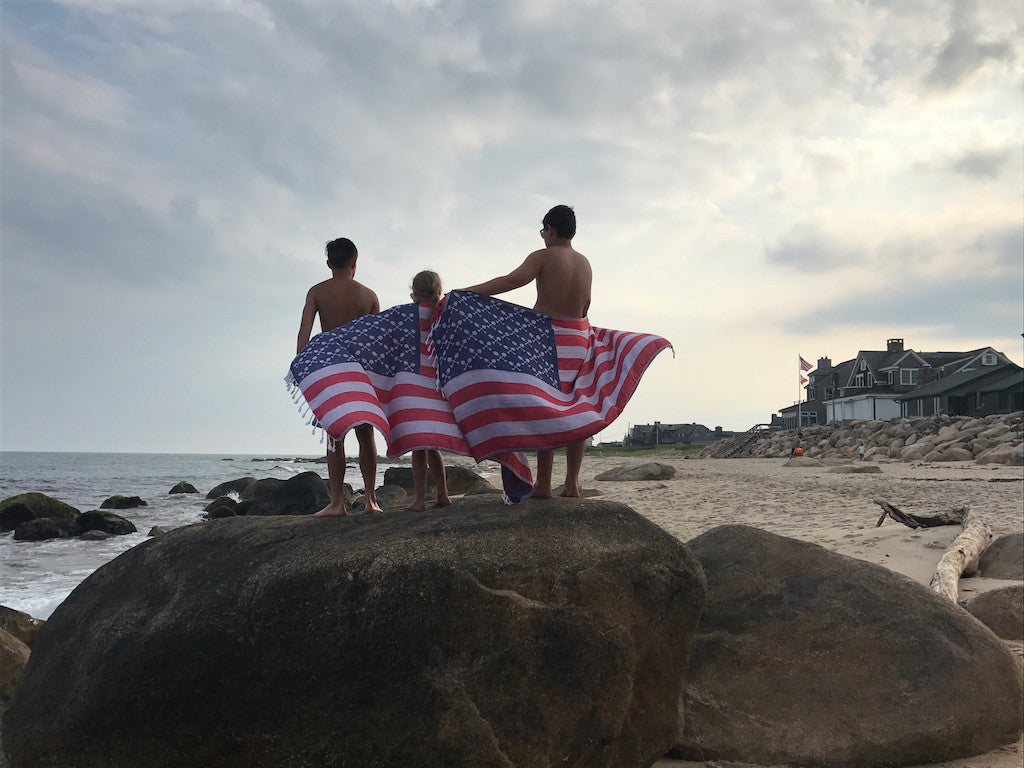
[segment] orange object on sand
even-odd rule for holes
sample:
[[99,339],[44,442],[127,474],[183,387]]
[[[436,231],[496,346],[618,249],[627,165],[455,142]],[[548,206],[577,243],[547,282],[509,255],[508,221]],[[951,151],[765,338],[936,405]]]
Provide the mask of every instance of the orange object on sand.
[[802,456],[804,455],[804,451],[801,447],[797,447],[794,451],[794,455],[797,456]]

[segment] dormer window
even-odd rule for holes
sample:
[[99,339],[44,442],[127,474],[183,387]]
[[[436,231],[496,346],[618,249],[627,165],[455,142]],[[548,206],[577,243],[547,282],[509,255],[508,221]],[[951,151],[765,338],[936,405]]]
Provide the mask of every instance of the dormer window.
[[997,364],[997,356],[992,353],[986,353],[982,355],[981,361],[981,365],[986,366],[993,366]]
[[902,368],[900,371],[900,385],[915,385],[918,381],[918,369],[912,369]]

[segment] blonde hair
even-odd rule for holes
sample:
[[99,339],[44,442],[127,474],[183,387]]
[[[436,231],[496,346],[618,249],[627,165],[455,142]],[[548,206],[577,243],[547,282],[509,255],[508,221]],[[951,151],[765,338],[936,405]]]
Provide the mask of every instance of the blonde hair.
[[442,293],[442,284],[439,276],[435,271],[425,270],[416,274],[412,280],[411,287],[412,292],[415,298],[421,301],[427,301],[436,305],[440,300]]

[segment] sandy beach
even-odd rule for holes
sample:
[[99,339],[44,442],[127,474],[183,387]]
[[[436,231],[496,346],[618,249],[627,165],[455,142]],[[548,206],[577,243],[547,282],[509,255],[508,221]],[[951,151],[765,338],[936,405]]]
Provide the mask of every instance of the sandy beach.
[[[958,463],[882,463],[882,474],[841,474],[828,472],[828,467],[786,467],[786,459],[686,459],[667,451],[661,455],[637,457],[585,457],[581,478],[584,490],[600,492],[600,498],[625,503],[684,542],[721,524],[740,523],[821,545],[833,551],[887,567],[926,585],[941,555],[962,529],[958,526],[914,530],[888,519],[879,527],[875,527],[881,512],[874,499],[884,500],[907,512],[928,513],[968,505],[987,520],[996,536],[1024,530],[1024,475],[1020,467]],[[629,482],[595,481],[595,476],[611,468],[652,461],[675,466],[675,478],[661,481]],[[1021,768],[1024,750],[1019,743],[977,757],[939,764],[945,768]],[[960,581],[960,600],[1012,582],[969,577]],[[661,760],[658,768],[739,765],[721,761],[707,763]],[[564,456],[555,455],[555,482],[564,474]]]

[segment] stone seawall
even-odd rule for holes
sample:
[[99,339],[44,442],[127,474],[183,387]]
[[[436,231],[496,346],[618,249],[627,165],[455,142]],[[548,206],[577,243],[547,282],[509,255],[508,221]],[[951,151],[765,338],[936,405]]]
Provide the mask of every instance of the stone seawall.
[[[962,461],[1021,466],[1024,462],[1024,434],[1024,411],[976,418],[942,415],[935,417],[899,418],[886,421],[855,421],[837,424],[807,426],[799,430],[766,432],[733,457],[783,458],[791,456],[798,431],[804,455],[813,458],[859,459],[860,447],[864,447],[864,460],[917,461],[941,462]],[[730,440],[723,440],[710,445],[698,454],[698,458],[718,458],[727,455]]]

